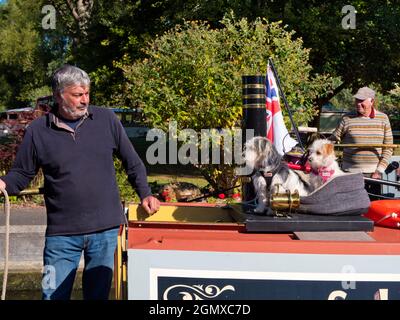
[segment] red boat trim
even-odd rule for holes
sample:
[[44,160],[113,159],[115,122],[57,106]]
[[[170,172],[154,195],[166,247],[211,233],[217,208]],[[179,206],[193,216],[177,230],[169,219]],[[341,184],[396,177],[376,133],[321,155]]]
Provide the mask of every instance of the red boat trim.
[[146,226],[145,228],[137,227],[130,227],[128,231],[128,249],[167,250],[205,251],[226,252],[251,252],[307,254],[338,254],[361,255],[400,255],[400,234],[397,230],[385,228],[376,227],[374,232],[368,233],[375,241],[369,242],[327,241],[313,241],[295,240],[292,234],[249,234],[242,233],[237,230],[207,229],[153,228]]

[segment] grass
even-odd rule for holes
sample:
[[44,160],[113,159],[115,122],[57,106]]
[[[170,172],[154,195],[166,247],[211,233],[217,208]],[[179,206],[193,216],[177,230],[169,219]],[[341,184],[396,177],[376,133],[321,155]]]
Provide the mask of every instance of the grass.
[[162,185],[177,182],[184,182],[191,183],[199,187],[200,188],[204,188],[208,183],[204,178],[195,176],[188,176],[168,175],[149,175],[148,178],[149,183],[157,183],[158,185]]

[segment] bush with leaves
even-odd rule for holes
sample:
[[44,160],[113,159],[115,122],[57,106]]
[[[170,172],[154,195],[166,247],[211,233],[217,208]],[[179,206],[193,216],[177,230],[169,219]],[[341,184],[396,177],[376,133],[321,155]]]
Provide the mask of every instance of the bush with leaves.
[[382,95],[378,94],[377,97],[377,106],[379,110],[387,114],[389,117],[391,125],[393,131],[400,131],[400,109],[399,111],[400,103],[400,89],[399,85],[396,85],[395,88],[390,91],[386,95]]
[[127,175],[121,161],[117,158],[114,159],[114,164],[116,175],[116,179],[118,186],[121,200],[124,201],[132,201],[137,202],[140,200],[137,194],[133,189],[130,183],[129,183]]
[[[266,20],[258,19],[251,23],[244,19],[236,20],[231,16],[227,16],[221,21],[222,27],[214,30],[206,23],[197,21],[185,23],[152,40],[144,50],[146,58],[133,64],[120,64],[126,78],[126,89],[120,97],[121,104],[130,104],[126,101],[131,101],[131,107],[142,107],[150,126],[167,130],[170,121],[175,120],[178,125],[178,130],[189,128],[199,131],[204,128],[230,128],[239,127],[242,116],[242,75],[265,75],[269,56],[273,58],[281,79],[286,96],[294,115],[294,119],[297,124],[307,123],[316,114],[312,103],[318,95],[324,94],[331,84],[327,75],[310,76],[312,67],[308,63],[309,49],[303,48],[302,39],[294,39],[294,32],[287,31],[280,23],[271,23]],[[221,188],[234,186],[236,180],[231,173],[227,174],[229,165],[199,165],[212,186]]]

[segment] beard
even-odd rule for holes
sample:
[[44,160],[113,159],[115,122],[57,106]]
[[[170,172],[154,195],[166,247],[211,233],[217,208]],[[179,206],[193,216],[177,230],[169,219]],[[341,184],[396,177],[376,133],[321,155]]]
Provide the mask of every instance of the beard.
[[63,113],[73,120],[79,119],[85,115],[87,111],[88,105],[82,105],[78,107],[74,110],[70,107],[66,105],[63,103],[60,107]]

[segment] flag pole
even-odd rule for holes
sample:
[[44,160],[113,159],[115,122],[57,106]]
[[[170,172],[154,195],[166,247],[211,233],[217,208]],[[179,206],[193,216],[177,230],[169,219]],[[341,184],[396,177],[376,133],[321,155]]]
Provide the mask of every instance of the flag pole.
[[297,139],[300,147],[304,153],[305,150],[304,147],[300,138],[299,132],[296,125],[295,124],[293,119],[292,114],[285,96],[283,91],[281,87],[280,80],[272,60],[273,59],[269,58],[268,61],[274,74],[278,87],[284,101],[285,106],[287,111]]

